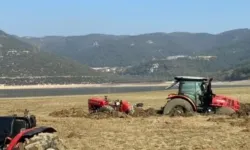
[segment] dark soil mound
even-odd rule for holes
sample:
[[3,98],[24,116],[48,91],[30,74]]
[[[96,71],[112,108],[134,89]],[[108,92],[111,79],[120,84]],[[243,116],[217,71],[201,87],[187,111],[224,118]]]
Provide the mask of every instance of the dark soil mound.
[[84,117],[88,116],[88,112],[87,114],[83,109],[79,108],[76,108],[72,107],[74,108],[59,110],[61,111],[55,111],[49,114],[49,116],[56,117]]
[[81,108],[76,108],[72,107],[74,108],[59,110],[60,111],[55,111],[50,113],[49,116],[56,117],[81,117],[94,119],[98,119],[113,118],[122,118],[129,117],[126,114],[118,112],[111,112],[113,113],[107,112],[100,112],[88,114],[90,113],[86,112]]
[[240,108],[239,112],[235,113],[237,114],[237,117],[248,116],[249,116],[250,112],[250,103],[240,103]]
[[157,116],[158,115],[158,111],[153,108],[149,108],[145,110],[141,108],[135,108],[135,110],[134,114],[130,115],[133,117],[142,117]]
[[95,119],[99,119],[114,118],[128,118],[129,116],[124,113],[118,112],[117,111],[113,112],[109,113],[111,112],[100,112],[92,113],[87,115],[86,118]]
[[74,108],[59,110],[60,111],[55,111],[50,113],[49,116],[56,117],[82,117],[94,119],[98,119],[113,118],[120,118],[137,117],[143,117],[156,116],[158,115],[158,111],[152,108],[147,109],[145,110],[141,108],[136,108],[134,114],[130,115],[127,115],[127,114],[115,111],[110,113],[111,112],[99,112],[88,114],[90,113],[86,112],[81,108],[76,108],[72,107]]

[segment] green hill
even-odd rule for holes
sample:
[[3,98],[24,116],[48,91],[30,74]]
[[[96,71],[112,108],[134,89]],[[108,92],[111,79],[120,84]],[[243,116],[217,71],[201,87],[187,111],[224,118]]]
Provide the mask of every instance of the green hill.
[[[82,36],[61,36],[33,37],[22,37],[21,40],[29,43],[43,52],[50,52],[54,54],[72,59],[82,64],[86,64],[92,67],[102,67],[107,66],[111,67],[128,66],[133,66],[120,73],[128,76],[161,78],[165,79],[177,75],[210,75],[222,80],[227,79],[241,79],[246,76],[240,77],[235,73],[231,74],[235,69],[242,70],[242,64],[248,65],[250,61],[250,29],[236,29],[234,30],[226,31],[218,34],[200,33],[177,32],[169,33],[151,33],[131,36],[127,35],[120,36],[99,34],[93,34]],[[152,67],[158,63],[158,68],[152,72]],[[187,56],[183,58],[176,58],[181,55]],[[245,74],[248,71],[243,69]],[[212,55],[212,59],[207,59]],[[222,71],[225,75],[220,75]]]
[[[128,69],[123,73],[131,75],[155,76],[159,77],[164,76],[166,77],[178,75],[183,75],[214,76],[215,79],[222,80],[240,80],[249,78],[250,70],[249,71],[250,63],[250,34],[241,30],[242,34],[236,34],[235,32],[223,33],[218,36],[224,36],[224,40],[219,40],[217,41],[225,44],[213,47],[209,50],[203,51],[198,52],[194,55],[187,56],[183,58],[178,58],[171,60],[158,60],[150,61],[136,65]],[[158,64],[158,68],[152,69],[155,71],[151,71],[154,64]],[[215,56],[210,59],[206,59],[210,56]],[[227,45],[225,41],[229,41],[232,40]],[[241,37],[241,39],[233,39],[237,37]],[[235,33],[235,36],[231,35]],[[231,38],[226,38],[230,36]]]
[[230,68],[230,69],[219,71],[217,74],[217,78],[221,80],[233,81],[242,80],[246,80],[250,79],[250,61],[247,61]]
[[160,79],[166,79],[170,78],[171,79],[175,76],[180,75],[201,76],[206,76],[210,75],[218,70],[219,70],[219,66],[214,67],[214,65],[213,60],[194,59],[186,58],[178,58],[180,59],[172,60],[157,60],[151,61],[134,66],[129,68],[122,73],[126,75],[147,76],[156,77]]
[[[30,38],[23,37],[22,40],[29,42],[38,47],[43,51],[50,52],[73,59],[83,64],[86,64],[92,67],[117,66],[126,66],[137,65],[143,62],[151,61],[153,59],[162,59],[169,56],[180,55],[208,55],[217,54],[214,52],[218,49],[224,48],[223,52],[219,50],[218,52],[222,54],[227,52],[227,48],[243,41],[249,41],[250,33],[250,29],[237,29],[233,30],[227,31],[218,34],[200,33],[177,32],[169,33],[151,33],[131,36],[127,35],[120,36],[97,34],[93,34],[82,36],[52,36],[37,38],[28,37]],[[232,62],[235,63],[236,59]]]
[[[35,83],[39,83],[38,81],[33,81],[34,77],[38,77],[43,78],[41,84],[43,81],[47,83],[44,78],[49,76],[50,77],[58,77],[62,78],[62,76],[77,76],[81,78],[80,82],[88,82],[90,77],[86,76],[97,77],[104,75],[92,69],[86,65],[81,64],[75,61],[68,58],[63,57],[47,52],[40,51],[33,46],[27,43],[20,40],[14,36],[12,36],[0,30],[0,71],[1,69],[0,75],[1,79],[0,80],[0,84],[7,84],[6,82],[10,77],[14,78],[11,80],[17,80],[17,77],[24,81],[23,79],[30,80],[24,82],[30,83],[28,82]],[[55,83],[67,82],[71,82],[68,77],[67,80],[61,79]]]

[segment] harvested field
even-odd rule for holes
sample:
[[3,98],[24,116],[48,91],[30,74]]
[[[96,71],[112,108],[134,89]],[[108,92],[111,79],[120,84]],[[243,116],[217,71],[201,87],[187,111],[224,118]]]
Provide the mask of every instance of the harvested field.
[[[158,92],[128,93],[124,94],[110,94],[109,99],[125,99],[133,103],[143,102],[146,111],[142,111],[138,110],[134,116],[129,116],[122,114],[103,114],[89,115],[87,112],[87,99],[94,95],[76,96],[54,97],[33,98],[5,99],[0,100],[0,111],[1,115],[12,114],[21,114],[26,108],[36,115],[38,120],[38,125],[45,125],[55,127],[58,131],[59,135],[70,150],[91,150],[100,149],[104,150],[115,149],[178,149],[182,150],[195,149],[206,150],[235,149],[250,150],[250,118],[247,113],[250,108],[250,104],[244,105],[242,113],[235,116],[206,116],[196,115],[188,117],[176,117],[160,116],[155,112],[166,103],[166,95],[174,91],[160,91]],[[214,92],[218,94],[224,94],[239,99],[244,103],[250,103],[250,88],[228,88],[224,89],[215,89]]]

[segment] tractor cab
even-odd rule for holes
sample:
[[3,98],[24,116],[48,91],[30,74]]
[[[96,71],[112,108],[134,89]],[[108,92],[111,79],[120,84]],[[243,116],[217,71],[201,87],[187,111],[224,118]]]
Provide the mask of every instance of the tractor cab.
[[[212,78],[199,77],[185,76],[176,76],[175,78],[175,82],[171,86],[166,89],[168,89],[179,83],[178,89],[178,93],[174,95],[178,95],[186,97],[190,99],[194,103],[197,108],[202,107],[203,109],[204,105],[208,105],[211,103],[213,94],[211,88],[211,84]],[[174,94],[170,94],[168,98],[172,98],[170,97]]]
[[10,116],[1,116],[0,119],[0,125],[1,123],[0,130],[0,149],[4,147],[4,146],[10,142],[11,141],[9,140],[13,138],[23,130],[31,128],[36,126],[36,121],[33,115],[31,118],[26,117]]
[[170,114],[174,112],[176,112],[179,114],[188,112],[192,112],[211,113],[211,112],[223,114],[231,114],[240,110],[240,105],[239,100],[235,99],[222,95],[217,95],[213,94],[211,86],[211,81],[212,83],[213,78],[198,77],[186,76],[176,76],[175,78],[175,82],[170,86],[165,89],[169,89],[178,83],[179,83],[178,89],[178,93],[174,94],[169,94],[167,100],[168,98],[167,104],[162,108],[163,110],[163,114]]

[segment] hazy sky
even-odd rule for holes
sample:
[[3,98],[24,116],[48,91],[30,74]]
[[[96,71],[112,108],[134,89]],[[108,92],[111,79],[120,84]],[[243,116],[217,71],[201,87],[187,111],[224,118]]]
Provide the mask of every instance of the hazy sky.
[[83,35],[91,33],[122,34],[136,34],[154,32],[171,32],[176,31],[199,32],[203,32],[216,33],[237,28],[250,28],[250,0],[0,0],[0,29],[1,29],[11,34],[15,34],[21,36],[33,36],[56,35]]

